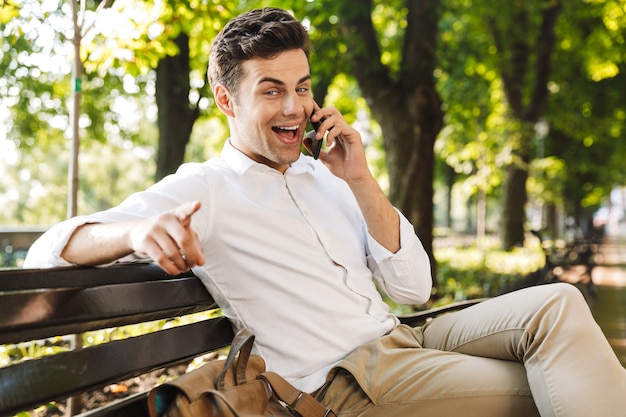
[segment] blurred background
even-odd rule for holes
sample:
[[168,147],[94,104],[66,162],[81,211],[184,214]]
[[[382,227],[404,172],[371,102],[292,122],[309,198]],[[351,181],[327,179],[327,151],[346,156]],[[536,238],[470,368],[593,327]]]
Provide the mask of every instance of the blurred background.
[[[228,134],[225,118],[216,110],[206,77],[210,42],[228,20],[250,8],[273,6],[289,9],[308,29],[314,47],[310,59],[314,98],[322,105],[337,107],[362,134],[371,169],[394,205],[410,219],[431,258],[434,286],[431,300],[424,306],[389,305],[397,315],[469,298],[493,296],[525,286],[565,281],[580,289],[623,365],[626,359],[626,0],[288,0],[258,1],[234,0],[0,0],[0,268],[20,268],[29,246],[44,230],[68,217],[103,210],[175,171],[181,163],[217,157]],[[0,346],[0,365],[32,357],[31,348]]]

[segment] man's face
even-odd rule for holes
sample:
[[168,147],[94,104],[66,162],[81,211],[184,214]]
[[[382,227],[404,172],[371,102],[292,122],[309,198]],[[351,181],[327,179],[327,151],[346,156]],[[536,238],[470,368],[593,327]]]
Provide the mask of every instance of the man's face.
[[307,121],[313,110],[313,102],[310,89],[311,84],[308,61],[304,52],[300,48],[283,52],[271,59],[256,58],[246,61],[242,64],[244,76],[234,97],[232,110],[234,117],[230,118],[231,144],[254,160],[284,172],[290,164],[299,158]]

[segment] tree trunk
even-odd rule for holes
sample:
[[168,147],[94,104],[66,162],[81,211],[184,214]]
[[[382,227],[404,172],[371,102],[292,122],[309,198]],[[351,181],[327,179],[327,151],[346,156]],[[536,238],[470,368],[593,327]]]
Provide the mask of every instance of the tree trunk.
[[549,97],[547,86],[550,74],[551,57],[556,41],[554,29],[562,7],[560,1],[553,1],[542,9],[536,37],[527,35],[533,30],[530,6],[522,2],[507,6],[512,14],[511,20],[501,19],[497,14],[488,19],[488,25],[499,53],[499,65],[504,90],[512,119],[520,126],[520,132],[512,140],[518,142],[512,144],[512,164],[507,167],[500,237],[503,249],[509,250],[516,246],[523,246],[525,239],[525,211],[527,200],[526,182],[528,177],[528,168],[532,158],[532,142],[534,138],[534,126],[543,114]]
[[506,174],[504,202],[502,212],[502,223],[500,239],[504,249],[509,250],[517,246],[523,245],[525,240],[525,208],[527,200],[526,182],[528,177],[528,169],[520,167],[516,165],[511,165],[507,167]]
[[389,198],[393,203],[415,226],[416,232],[430,255],[433,271],[436,271],[432,249],[434,218],[434,207],[433,203],[434,191],[434,142],[443,122],[443,113],[440,108],[439,98],[433,86],[422,85],[417,88],[413,95],[400,93],[401,87],[394,92],[402,102],[390,107],[386,101],[372,102],[371,107],[380,122],[384,137],[387,164],[390,180]]
[[453,230],[452,205],[452,197],[453,189],[455,182],[457,176],[455,170],[450,165],[445,164],[444,171],[445,171],[446,187],[446,204],[445,225],[449,230]]
[[544,225],[551,237],[555,238],[559,237],[560,232],[558,212],[558,208],[554,202],[551,202],[546,205],[544,209],[546,219]]
[[185,148],[189,141],[193,125],[199,114],[198,108],[190,105],[189,97],[190,87],[189,36],[182,32],[175,41],[179,48],[179,53],[174,56],[169,56],[160,60],[156,71],[156,101],[158,109],[158,125],[159,133],[155,180],[158,180],[174,172],[184,160]]

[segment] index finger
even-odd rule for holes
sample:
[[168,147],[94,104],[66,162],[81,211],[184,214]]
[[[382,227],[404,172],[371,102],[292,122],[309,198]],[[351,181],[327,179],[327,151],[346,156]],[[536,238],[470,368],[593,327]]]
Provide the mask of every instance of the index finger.
[[191,202],[185,203],[176,208],[175,214],[178,220],[185,225],[190,224],[191,216],[199,210],[202,204],[198,201]]
[[309,118],[312,118],[321,108],[315,100],[312,100],[313,104],[313,107],[311,115],[310,114]]

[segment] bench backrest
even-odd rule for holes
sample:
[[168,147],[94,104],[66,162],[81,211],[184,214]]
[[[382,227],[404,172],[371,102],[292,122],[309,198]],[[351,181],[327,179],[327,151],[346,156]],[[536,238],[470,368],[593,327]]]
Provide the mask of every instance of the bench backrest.
[[[197,277],[190,273],[174,277],[167,275],[155,265],[135,264],[101,268],[60,268],[48,270],[0,270],[0,344],[13,344],[40,339],[168,318],[215,309],[217,306]],[[229,345],[233,336],[230,324],[221,316],[189,324],[69,352],[65,352],[0,368],[0,415],[11,415],[49,402],[92,390],[173,364],[178,363]],[[143,412],[132,411],[126,403],[124,408],[129,415],[145,415],[143,398],[137,398],[137,405]],[[101,410],[98,415],[122,415],[113,408],[107,411]]]

